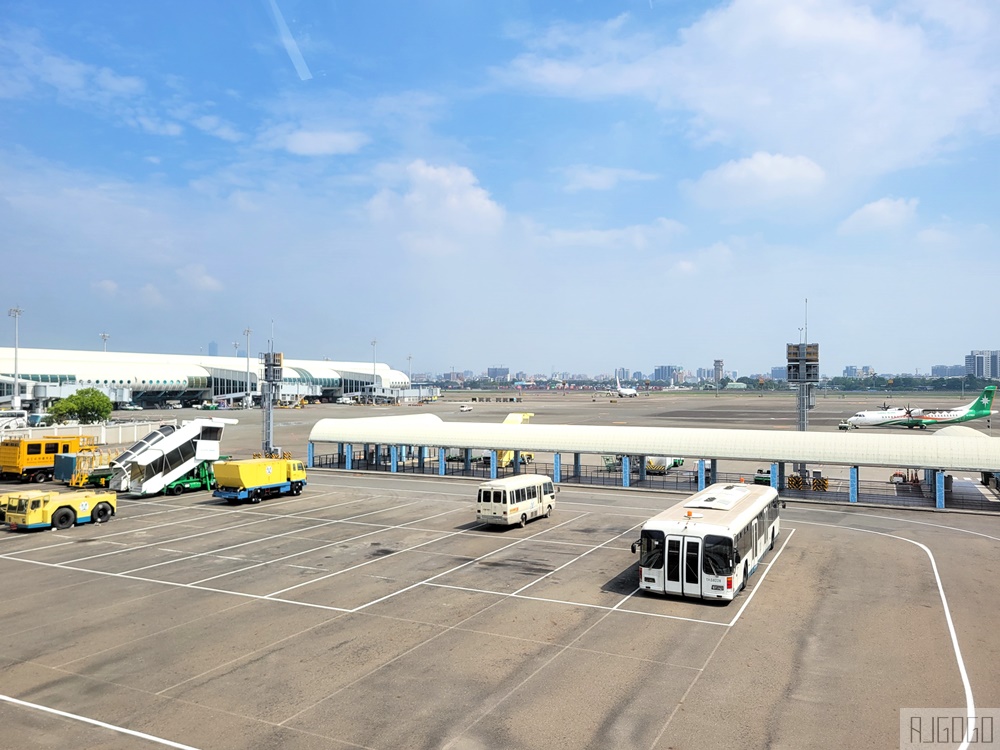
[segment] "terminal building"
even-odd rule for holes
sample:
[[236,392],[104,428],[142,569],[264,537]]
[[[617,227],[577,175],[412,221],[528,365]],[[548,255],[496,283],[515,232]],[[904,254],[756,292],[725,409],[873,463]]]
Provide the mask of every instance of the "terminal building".
[[[146,407],[191,406],[206,404],[241,407],[260,403],[264,364],[257,358],[230,356],[188,355],[20,348],[0,348],[0,408],[12,406],[16,378],[21,407],[43,411],[51,401],[69,396],[82,389],[93,388],[108,396],[117,405],[133,404]],[[425,386],[413,388],[407,375],[383,363],[292,359],[285,356],[277,399],[282,403],[297,403],[301,401],[328,402],[343,399],[382,403],[407,403],[438,398],[439,388]]]

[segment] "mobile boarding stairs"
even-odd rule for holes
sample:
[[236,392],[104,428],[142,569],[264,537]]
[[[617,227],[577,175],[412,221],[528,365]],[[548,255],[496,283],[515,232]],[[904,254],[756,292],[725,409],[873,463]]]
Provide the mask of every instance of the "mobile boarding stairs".
[[183,421],[180,426],[163,425],[126,450],[109,463],[113,473],[108,484],[111,490],[137,495],[151,495],[159,493],[170,483],[180,478],[206,461],[217,461],[220,456],[220,445],[225,424],[238,424],[238,419],[211,417]]

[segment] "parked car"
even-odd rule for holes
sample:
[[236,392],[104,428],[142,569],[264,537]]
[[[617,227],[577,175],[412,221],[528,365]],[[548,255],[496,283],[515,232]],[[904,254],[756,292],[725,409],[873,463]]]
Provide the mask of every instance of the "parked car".
[[471,412],[473,409],[472,405],[464,404],[459,406],[459,411],[462,412]]

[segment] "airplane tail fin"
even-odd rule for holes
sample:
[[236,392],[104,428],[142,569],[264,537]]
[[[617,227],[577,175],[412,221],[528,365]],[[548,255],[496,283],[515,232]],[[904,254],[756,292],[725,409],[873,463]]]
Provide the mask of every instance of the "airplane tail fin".
[[527,424],[534,413],[515,412],[517,413],[509,413],[502,424]]
[[970,414],[977,416],[986,416],[991,414],[992,403],[998,386],[986,386],[980,396],[969,406]]

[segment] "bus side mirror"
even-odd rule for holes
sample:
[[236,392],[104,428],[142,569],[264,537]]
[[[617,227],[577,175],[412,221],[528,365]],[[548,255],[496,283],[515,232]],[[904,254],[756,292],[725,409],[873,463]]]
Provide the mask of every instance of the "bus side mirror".
[[637,541],[632,543],[630,548],[633,555],[634,554],[635,554],[637,549],[637,545],[640,543]]
[[734,565],[738,565],[741,561],[741,559],[740,555],[738,551],[734,551]]

